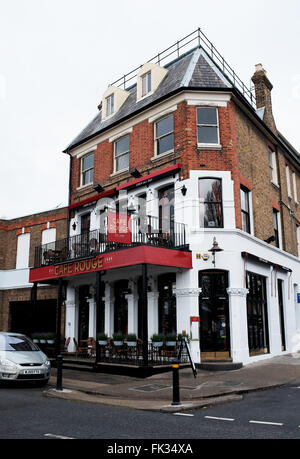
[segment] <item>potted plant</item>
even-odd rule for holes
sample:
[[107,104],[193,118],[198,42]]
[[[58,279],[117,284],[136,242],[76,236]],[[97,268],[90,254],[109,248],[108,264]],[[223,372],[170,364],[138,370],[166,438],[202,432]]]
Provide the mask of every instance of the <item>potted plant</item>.
[[126,335],[127,346],[132,346],[132,347],[137,345],[137,338],[136,334],[130,334]]
[[190,339],[188,334],[178,334],[178,341],[183,341],[183,339],[186,339],[189,344],[190,340]]
[[164,342],[164,336],[162,335],[155,334],[151,337],[152,345],[155,347],[162,347]]
[[46,335],[45,335],[47,343],[50,344],[54,344],[55,342],[56,335],[54,333],[50,333]]
[[176,346],[177,340],[177,335],[175,334],[168,334],[166,337],[166,346],[172,346],[172,347]]
[[101,333],[97,334],[97,336],[98,344],[103,346],[107,345],[107,342],[108,338],[107,334],[103,333]]
[[121,346],[123,345],[124,335],[119,333],[114,333],[113,336],[113,342],[115,346]]
[[46,342],[46,337],[45,333],[39,335],[39,340],[40,344],[45,344]]

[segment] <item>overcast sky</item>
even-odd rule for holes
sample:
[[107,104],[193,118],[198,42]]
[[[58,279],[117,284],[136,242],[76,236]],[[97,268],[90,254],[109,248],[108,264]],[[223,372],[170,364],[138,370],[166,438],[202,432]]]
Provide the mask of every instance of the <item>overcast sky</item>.
[[249,85],[255,64],[262,63],[273,85],[273,108],[278,128],[296,148],[300,151],[300,61],[299,56],[300,34],[300,0],[253,0],[248,2],[237,0],[184,0],[118,0],[112,1],[90,0],[0,0],[0,218],[12,218],[68,205],[68,179],[69,157],[61,152],[97,113],[97,107],[108,84],[145,62],[187,34],[200,27],[245,83]]

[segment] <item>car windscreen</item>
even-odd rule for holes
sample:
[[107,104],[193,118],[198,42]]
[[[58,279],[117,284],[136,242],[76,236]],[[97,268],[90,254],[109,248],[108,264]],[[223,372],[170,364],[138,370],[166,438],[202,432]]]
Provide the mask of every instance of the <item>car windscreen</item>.
[[24,336],[12,335],[0,335],[0,351],[39,351],[39,348],[32,342]]

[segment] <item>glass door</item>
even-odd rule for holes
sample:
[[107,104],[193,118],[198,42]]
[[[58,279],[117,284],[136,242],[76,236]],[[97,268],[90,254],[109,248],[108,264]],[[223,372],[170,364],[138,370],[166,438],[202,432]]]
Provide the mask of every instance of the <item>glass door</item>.
[[199,285],[202,290],[200,297],[200,338],[201,360],[223,360],[230,359],[230,339],[229,316],[229,307],[227,291],[228,283],[228,276],[227,272],[208,271],[199,273]]

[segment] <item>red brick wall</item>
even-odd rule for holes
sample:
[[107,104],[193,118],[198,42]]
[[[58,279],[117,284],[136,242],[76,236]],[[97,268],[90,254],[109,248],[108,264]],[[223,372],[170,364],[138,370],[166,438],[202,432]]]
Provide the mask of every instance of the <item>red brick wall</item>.
[[42,241],[42,231],[47,228],[47,223],[50,222],[50,228],[56,228],[56,239],[64,239],[67,235],[67,208],[57,209],[58,210],[49,211],[15,219],[5,221],[1,220],[0,223],[0,269],[15,269],[16,265],[17,247],[17,239],[20,234],[22,234],[22,227],[25,233],[30,233],[30,247],[29,266],[33,266],[34,262],[34,255],[35,247],[41,245]]

